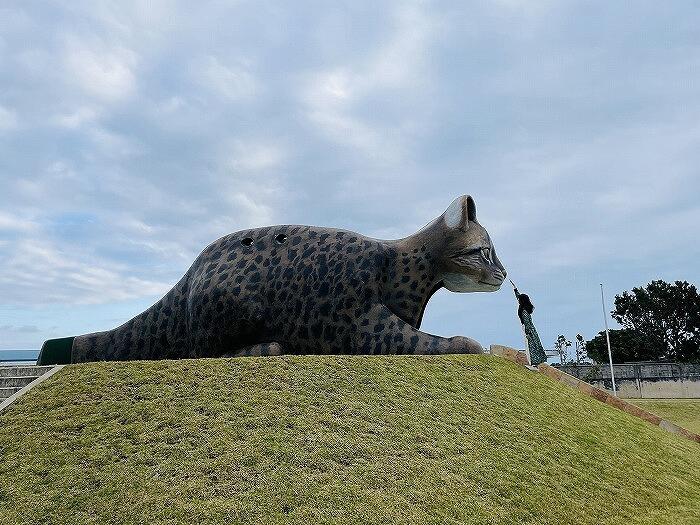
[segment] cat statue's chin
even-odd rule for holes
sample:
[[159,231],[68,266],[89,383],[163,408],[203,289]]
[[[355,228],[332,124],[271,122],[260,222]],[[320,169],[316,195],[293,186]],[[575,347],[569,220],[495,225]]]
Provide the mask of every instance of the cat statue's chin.
[[478,282],[466,275],[457,273],[448,273],[443,276],[442,282],[445,288],[452,292],[462,293],[475,292],[493,292],[500,289],[502,282],[492,284],[483,282]]

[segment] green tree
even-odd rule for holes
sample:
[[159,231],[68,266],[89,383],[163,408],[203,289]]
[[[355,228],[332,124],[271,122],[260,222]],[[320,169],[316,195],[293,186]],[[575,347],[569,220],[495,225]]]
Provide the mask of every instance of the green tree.
[[615,309],[611,314],[623,327],[645,337],[647,342],[655,344],[661,341],[662,349],[658,358],[683,362],[700,361],[700,295],[695,286],[685,281],[676,281],[672,284],[661,280],[654,280],[645,287],[632,288],[631,292],[626,292],[615,297]]
[[[609,330],[613,363],[620,363],[638,361],[656,361],[661,360],[665,349],[663,342],[643,335],[634,330],[625,328]],[[608,352],[605,331],[601,331],[592,340],[585,342],[585,349],[588,357],[597,363],[608,363]]]

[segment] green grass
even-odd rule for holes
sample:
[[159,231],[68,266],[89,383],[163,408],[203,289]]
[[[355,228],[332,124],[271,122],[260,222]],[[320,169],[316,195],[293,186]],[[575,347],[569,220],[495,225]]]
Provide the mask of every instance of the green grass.
[[498,358],[486,356],[385,357],[311,356],[88,364],[65,367],[0,415],[0,524],[120,523],[175,524],[223,523],[574,524],[700,524],[700,446],[587,397],[559,383]]
[[632,399],[631,402],[640,407],[700,435],[700,399]]

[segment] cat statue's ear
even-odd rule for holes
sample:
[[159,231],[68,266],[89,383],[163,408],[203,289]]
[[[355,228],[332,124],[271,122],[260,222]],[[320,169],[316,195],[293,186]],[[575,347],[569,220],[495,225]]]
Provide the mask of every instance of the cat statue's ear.
[[443,214],[443,219],[447,227],[453,229],[459,229],[463,231],[467,230],[469,226],[469,221],[476,222],[476,208],[475,203],[472,197],[468,195],[462,195],[454,200]]

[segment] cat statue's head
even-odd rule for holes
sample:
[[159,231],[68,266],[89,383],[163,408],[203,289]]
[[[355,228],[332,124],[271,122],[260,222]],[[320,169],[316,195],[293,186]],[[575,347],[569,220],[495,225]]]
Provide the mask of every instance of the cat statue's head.
[[444,287],[453,292],[493,292],[499,289],[507,273],[497,256],[492,242],[486,229],[478,223],[475,202],[471,196],[465,194],[455,199],[443,214],[430,225],[432,232],[441,236],[436,241],[440,248],[434,251],[437,256],[440,275]]

